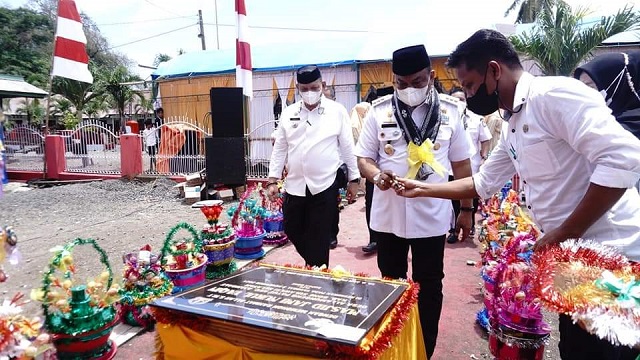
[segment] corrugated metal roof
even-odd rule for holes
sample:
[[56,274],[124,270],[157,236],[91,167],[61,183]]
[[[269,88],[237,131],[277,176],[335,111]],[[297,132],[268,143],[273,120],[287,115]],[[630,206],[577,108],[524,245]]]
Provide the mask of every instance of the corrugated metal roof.
[[629,31],[620,33],[609,38],[603,42],[603,45],[625,45],[640,44],[640,30],[636,30],[634,31]]
[[39,88],[28,83],[18,76],[0,74],[0,97],[3,98],[22,97],[43,98],[47,96],[47,92]]

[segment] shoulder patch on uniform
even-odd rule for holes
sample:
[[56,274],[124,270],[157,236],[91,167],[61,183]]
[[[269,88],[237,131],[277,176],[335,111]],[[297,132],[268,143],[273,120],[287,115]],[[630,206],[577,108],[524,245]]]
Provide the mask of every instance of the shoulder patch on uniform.
[[392,94],[389,94],[382,97],[376,99],[372,102],[372,106],[374,107],[387,102],[391,100],[393,96]]

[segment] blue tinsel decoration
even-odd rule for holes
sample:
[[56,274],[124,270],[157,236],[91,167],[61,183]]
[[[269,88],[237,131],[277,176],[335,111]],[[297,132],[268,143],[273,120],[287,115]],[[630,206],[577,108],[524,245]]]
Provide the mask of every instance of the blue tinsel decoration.
[[489,330],[489,318],[488,311],[485,307],[477,313],[476,318],[477,323],[479,324],[481,328],[488,332]]

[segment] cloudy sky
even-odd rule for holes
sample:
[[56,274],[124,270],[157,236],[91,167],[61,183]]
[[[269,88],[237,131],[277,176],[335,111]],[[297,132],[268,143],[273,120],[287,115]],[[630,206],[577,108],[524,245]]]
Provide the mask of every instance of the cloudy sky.
[[[451,39],[452,48],[479,28],[488,27],[501,23],[512,23],[514,16],[504,17],[504,13],[513,0],[395,0],[321,0],[311,1],[291,0],[245,0],[251,32],[250,37],[252,45],[273,44],[276,52],[277,47],[323,39],[339,39],[350,34],[368,33],[374,37],[379,34],[421,30],[438,33]],[[79,10],[85,12],[95,21],[114,49],[127,55],[136,64],[151,65],[156,54],[163,52],[175,57],[179,49],[189,52],[200,51],[202,42],[198,37],[198,9],[203,11],[204,30],[207,49],[235,47],[235,23],[234,0],[75,0]],[[588,7],[596,14],[611,14],[634,0],[568,0],[571,5]],[[0,5],[13,8],[27,4],[29,0],[0,0]],[[153,71],[135,66],[133,70],[144,78]]]

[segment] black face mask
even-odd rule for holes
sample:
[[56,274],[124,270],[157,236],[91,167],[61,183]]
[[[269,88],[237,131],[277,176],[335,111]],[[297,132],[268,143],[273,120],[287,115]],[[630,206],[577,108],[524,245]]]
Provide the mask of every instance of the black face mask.
[[496,91],[489,95],[486,84],[486,77],[487,71],[485,71],[485,75],[483,83],[479,87],[473,97],[467,98],[467,105],[468,109],[474,113],[479,115],[484,116],[491,114],[495,112],[499,109],[499,100],[496,83]]

